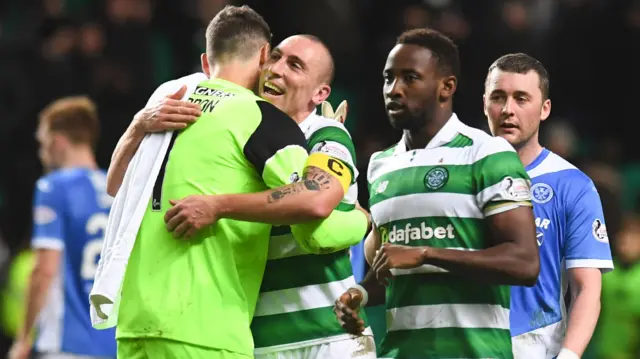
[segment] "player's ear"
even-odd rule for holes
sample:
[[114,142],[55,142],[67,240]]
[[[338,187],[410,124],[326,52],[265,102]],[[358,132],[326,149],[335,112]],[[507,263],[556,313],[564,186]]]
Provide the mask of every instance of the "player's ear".
[[483,98],[482,96],[483,102],[483,109],[484,115],[488,118],[487,106],[486,101],[486,94],[483,94]]
[[206,77],[210,77],[210,68],[207,55],[206,53],[202,53],[201,56],[201,64],[203,72],[208,76]]
[[52,143],[53,148],[59,151],[61,151],[70,146],[71,146],[71,142],[68,137],[60,133],[52,133],[51,137]]
[[321,84],[316,90],[312,98],[312,100],[315,106],[318,106],[328,98],[331,92],[331,88],[329,85],[325,84]]
[[268,60],[269,59],[271,50],[270,45],[271,44],[267,43],[261,48],[260,53],[260,67],[262,67]]
[[440,86],[440,90],[439,97],[442,102],[446,101],[451,98],[454,94],[456,90],[457,86],[457,80],[455,76],[446,76],[442,81]]
[[541,110],[541,114],[540,118],[542,122],[543,121],[547,119],[549,117],[551,109],[551,100],[549,99],[547,99],[543,102]]

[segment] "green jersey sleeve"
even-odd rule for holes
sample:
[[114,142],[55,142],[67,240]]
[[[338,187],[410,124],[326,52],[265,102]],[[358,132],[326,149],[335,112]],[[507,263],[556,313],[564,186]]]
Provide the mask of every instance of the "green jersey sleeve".
[[307,146],[310,154],[317,153],[323,153],[340,160],[346,164],[352,175],[352,184],[356,183],[357,178],[356,159],[354,144],[348,132],[340,123],[333,121],[330,125],[326,125],[314,131],[307,142]]
[[[262,176],[268,187],[275,188],[295,182],[300,178],[308,156],[305,147],[307,143],[301,130],[292,119],[268,102],[258,101],[262,116],[262,120],[244,147],[244,154]],[[328,218],[291,226],[293,236],[304,250],[314,253],[326,253],[349,247],[362,239],[365,233],[368,224],[366,216],[358,210],[346,212],[334,211]]]
[[261,175],[266,185],[270,188],[276,188],[297,181],[300,177],[308,156],[304,134],[293,120],[270,103],[265,101],[257,101],[258,106],[261,112],[261,121],[245,145],[243,151],[245,156]]
[[[315,221],[299,225],[292,226],[292,235],[310,251],[324,253],[342,250],[360,242],[366,234],[368,219],[363,213],[355,209],[355,205],[347,201],[355,201],[357,197],[356,181],[358,174],[356,167],[355,149],[351,137],[342,124],[332,120],[320,121],[311,128],[312,132],[308,139],[307,146],[311,156],[317,153],[326,155],[341,161],[351,173],[351,185],[343,200],[327,219],[320,221]],[[355,191],[354,199],[349,198],[350,191]]]
[[504,212],[522,206],[531,206],[530,179],[516,152],[507,141],[499,137],[493,137],[479,147],[473,167],[473,174],[479,207],[483,209],[485,217]]
[[301,224],[293,225],[291,227],[292,234],[302,248],[311,253],[330,253],[345,249],[360,242],[366,234],[368,226],[368,218],[364,213],[356,209],[345,211],[334,210],[329,217],[323,220],[317,220]]

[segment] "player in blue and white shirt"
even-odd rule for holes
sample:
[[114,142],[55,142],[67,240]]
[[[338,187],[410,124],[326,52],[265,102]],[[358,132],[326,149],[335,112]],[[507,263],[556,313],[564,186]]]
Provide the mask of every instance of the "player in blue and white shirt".
[[[35,264],[31,275],[27,298],[25,319],[10,353],[10,359],[27,359],[32,350],[42,359],[116,358],[115,330],[99,331],[91,327],[88,296],[92,286],[112,199],[106,192],[106,173],[98,168],[92,151],[98,135],[98,121],[95,106],[87,97],[71,97],[56,101],[43,110],[40,116],[38,135],[42,164],[49,173],[37,181],[34,202],[32,247],[35,254]],[[30,334],[35,331],[35,343]]]
[[[541,146],[538,141],[539,125],[550,115],[549,84],[547,72],[540,62],[525,54],[509,54],[498,59],[490,66],[485,84],[484,109],[492,133],[509,141],[517,151],[532,181],[532,198],[540,257],[540,274],[535,287],[511,287],[511,329],[515,359],[544,359],[548,358],[575,359],[580,357],[589,343],[599,317],[602,273],[613,269],[613,265],[601,203],[596,189],[589,177],[565,160]],[[567,314],[564,297],[567,291],[567,284],[571,290],[571,307]]]

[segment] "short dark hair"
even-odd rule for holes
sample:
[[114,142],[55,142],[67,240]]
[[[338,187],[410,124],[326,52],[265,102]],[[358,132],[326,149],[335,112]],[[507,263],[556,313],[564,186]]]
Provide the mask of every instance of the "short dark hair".
[[268,25],[262,16],[248,6],[237,6],[227,5],[212,19],[207,28],[206,33],[206,43],[207,55],[210,60],[219,60],[223,57],[229,56],[244,60],[251,58],[265,43],[269,43],[271,39],[271,33]]
[[323,79],[326,83],[330,85],[334,79],[335,67],[334,60],[330,50],[326,43],[322,41],[319,37],[309,34],[304,34],[300,35],[320,45],[324,48],[328,55],[329,62],[327,72],[324,74]]
[[460,73],[460,62],[458,48],[452,40],[443,34],[435,30],[426,28],[419,28],[406,31],[398,37],[397,44],[408,44],[421,46],[431,51],[437,60],[437,66],[438,70],[442,75],[459,77]]
[[526,74],[531,71],[535,71],[539,78],[539,86],[543,100],[549,99],[549,76],[547,71],[541,62],[531,56],[524,53],[505,54],[499,58],[489,67],[486,80],[485,81],[485,87],[486,87],[489,76],[493,70],[498,69],[502,71],[521,74]]
[[85,144],[95,148],[99,134],[99,123],[97,109],[95,104],[88,96],[74,96],[59,99],[46,106],[39,114],[39,121],[40,125],[46,125],[51,132],[57,132],[63,134],[72,144]]
[[309,34],[303,34],[299,35],[310,40],[320,45],[327,53],[329,62],[328,67],[326,73],[322,74],[322,80],[330,86],[334,78],[335,68],[334,60],[330,50],[326,43],[322,41],[319,37]]

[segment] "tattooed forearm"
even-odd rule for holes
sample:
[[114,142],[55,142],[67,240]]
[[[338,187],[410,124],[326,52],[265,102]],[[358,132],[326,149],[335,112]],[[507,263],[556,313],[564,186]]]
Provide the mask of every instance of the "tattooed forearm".
[[277,201],[289,195],[295,194],[301,192],[305,190],[305,186],[302,182],[298,182],[279,188],[271,192],[268,198],[268,203],[272,203]]
[[329,174],[319,168],[310,166],[305,170],[307,170],[301,182],[297,182],[277,189],[271,192],[268,198],[268,203],[272,203],[278,201],[287,196],[295,195],[304,191],[318,191],[330,188],[331,183],[331,179]]
[[305,174],[303,178],[303,183],[305,183],[305,187],[310,190],[328,189],[331,184],[331,179],[330,175],[323,170],[317,167],[307,167]]
[[317,191],[320,190],[320,187],[318,183],[312,180],[305,179],[303,182],[304,185],[307,190]]

